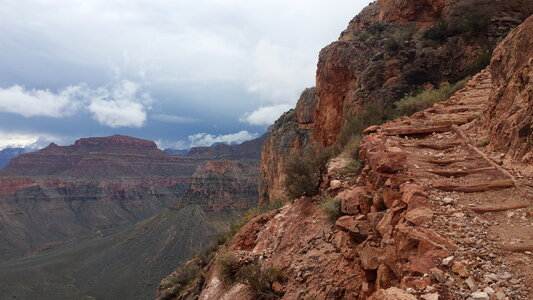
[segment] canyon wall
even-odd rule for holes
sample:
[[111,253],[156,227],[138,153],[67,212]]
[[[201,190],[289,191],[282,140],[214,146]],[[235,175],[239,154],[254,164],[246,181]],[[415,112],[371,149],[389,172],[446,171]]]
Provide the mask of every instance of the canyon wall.
[[505,153],[504,161],[507,166],[520,170],[524,175],[533,176],[533,170],[533,59],[533,34],[531,30],[533,19],[529,18],[524,25],[511,31],[507,39],[496,48],[491,62],[491,66],[494,89],[488,109],[484,114],[483,119],[489,132],[490,142],[489,147],[493,150]]
[[235,146],[219,145],[213,148],[192,149],[192,155],[180,157],[170,155],[158,149],[154,142],[123,136],[112,137],[80,139],[70,146],[59,146],[52,144],[39,151],[18,156],[4,169],[0,181],[0,258],[10,258],[24,256],[86,236],[103,229],[116,228],[132,225],[173,205],[200,205],[204,210],[219,211],[226,209],[244,210],[255,205],[257,196],[257,181],[259,153],[263,139],[259,139]]
[[[316,77],[316,103],[304,110],[314,109],[311,125],[306,127],[305,144],[299,134],[286,134],[282,136],[274,129],[263,148],[260,185],[260,200],[265,201],[281,197],[283,193],[284,179],[283,164],[289,154],[299,152],[308,145],[315,144],[325,146],[336,145],[339,133],[346,119],[370,104],[378,104],[383,108],[394,108],[394,103],[413,92],[430,87],[437,87],[443,82],[453,83],[479,71],[488,63],[492,49],[496,43],[505,37],[509,30],[524,21],[533,11],[533,2],[520,0],[504,1],[471,0],[453,1],[421,1],[383,0],[373,2],[350,21],[347,29],[341,33],[340,38],[320,51]],[[284,114],[272,128],[279,128],[291,118]],[[429,37],[424,34],[429,28],[433,30]]]

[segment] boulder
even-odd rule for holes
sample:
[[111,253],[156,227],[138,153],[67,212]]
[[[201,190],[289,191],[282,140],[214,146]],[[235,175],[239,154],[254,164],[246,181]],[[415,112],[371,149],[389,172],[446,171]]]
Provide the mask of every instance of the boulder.
[[379,290],[370,297],[369,300],[414,300],[418,299],[415,296],[408,293],[403,290],[400,289],[395,287],[392,287],[385,290],[383,289]]

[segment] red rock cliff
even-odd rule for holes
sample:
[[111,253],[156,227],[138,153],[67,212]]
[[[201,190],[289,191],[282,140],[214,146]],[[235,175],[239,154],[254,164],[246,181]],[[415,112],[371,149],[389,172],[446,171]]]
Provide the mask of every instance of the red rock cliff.
[[491,62],[491,66],[494,89],[490,99],[490,104],[483,118],[486,127],[489,131],[490,142],[489,147],[494,150],[506,153],[504,159],[506,164],[518,169],[529,176],[533,175],[533,50],[533,18],[530,17],[519,27],[511,32],[507,38],[496,48]]

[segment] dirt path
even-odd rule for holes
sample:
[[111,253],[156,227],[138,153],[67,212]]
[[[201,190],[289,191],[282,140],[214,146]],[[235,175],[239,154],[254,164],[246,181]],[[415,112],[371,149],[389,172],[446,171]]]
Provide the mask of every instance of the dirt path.
[[[491,89],[490,73],[485,71],[475,77],[461,92],[448,100],[415,115],[385,124],[382,129],[403,147],[408,154],[408,169],[429,192],[431,203],[436,216],[430,226],[439,233],[455,241],[460,247],[450,264],[449,273],[454,275],[455,281],[442,284],[447,285],[457,285],[457,299],[469,297],[474,291],[484,291],[492,294],[491,299],[505,299],[505,295],[511,299],[533,299],[533,249],[532,180],[504,169],[499,164],[500,153],[488,153],[483,150],[488,139],[480,125],[479,117],[485,108]],[[467,272],[459,272],[462,265]]]

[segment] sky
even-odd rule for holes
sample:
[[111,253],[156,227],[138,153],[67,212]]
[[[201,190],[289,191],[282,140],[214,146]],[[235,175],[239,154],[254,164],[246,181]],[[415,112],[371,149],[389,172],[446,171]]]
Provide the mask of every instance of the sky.
[[87,0],[0,0],[0,124],[0,149],[11,146],[24,147],[43,147],[52,142],[62,145],[72,144],[77,138],[118,134],[154,140],[160,148],[186,148],[194,146],[208,146],[214,143],[238,143],[260,136],[284,112],[295,106],[301,91],[314,85],[318,55],[321,48],[336,40],[348,23],[368,2],[351,0]]

